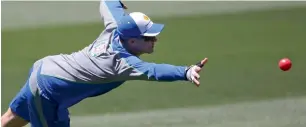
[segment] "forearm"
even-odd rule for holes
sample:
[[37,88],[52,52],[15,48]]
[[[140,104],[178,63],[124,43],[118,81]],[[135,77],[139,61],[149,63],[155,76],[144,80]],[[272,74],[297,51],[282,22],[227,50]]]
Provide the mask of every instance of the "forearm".
[[110,29],[115,28],[117,27],[117,23],[120,19],[125,13],[124,11],[124,7],[119,0],[101,0],[100,3],[100,13],[101,17],[104,21],[104,26],[105,24],[106,29]]
[[188,80],[186,76],[187,72],[188,66],[179,66],[168,64],[161,64],[146,62],[141,60],[137,57],[129,54],[123,53],[121,53],[120,56],[121,58],[117,60],[115,67],[116,73],[120,78],[118,79],[129,80],[139,80],[160,81],[171,81]]
[[158,81],[173,81],[184,80],[188,80],[186,76],[187,71],[186,73],[188,67],[182,66],[176,66],[168,64],[161,64],[149,63],[145,62],[137,63],[136,64],[129,61],[128,63],[123,62],[124,64],[119,67],[117,72],[118,72],[119,77],[126,77],[123,79],[130,80],[139,80]]
[[161,81],[172,81],[183,80],[187,80],[186,75],[186,71],[187,67],[183,66],[176,66],[168,64],[155,64],[151,66],[153,67],[149,67],[148,71],[147,72],[148,79],[152,80]]

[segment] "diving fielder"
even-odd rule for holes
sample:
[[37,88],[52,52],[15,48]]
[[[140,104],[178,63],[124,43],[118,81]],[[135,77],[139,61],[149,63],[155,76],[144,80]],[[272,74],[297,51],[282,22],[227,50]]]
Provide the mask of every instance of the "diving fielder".
[[167,64],[161,64],[146,62],[140,59],[139,56],[146,53],[151,54],[153,51],[155,42],[157,41],[157,37],[164,27],[164,25],[155,23],[146,15],[141,12],[125,13],[126,6],[119,0],[106,1],[102,0],[100,3],[100,14],[104,21],[105,29],[97,38],[95,41],[83,49],[71,54],[63,54],[47,56],[35,62],[30,70],[29,76],[27,81],[23,87],[11,102],[7,111],[1,118],[1,127],[18,127],[23,126],[29,123],[34,127],[70,127],[70,121],[68,108],[87,98],[99,96],[104,94],[122,85],[125,81],[134,80],[161,81],[189,81],[198,86],[200,85],[199,79],[200,77],[199,73],[203,65],[207,62],[207,58],[201,60],[198,64],[189,66],[178,66]]

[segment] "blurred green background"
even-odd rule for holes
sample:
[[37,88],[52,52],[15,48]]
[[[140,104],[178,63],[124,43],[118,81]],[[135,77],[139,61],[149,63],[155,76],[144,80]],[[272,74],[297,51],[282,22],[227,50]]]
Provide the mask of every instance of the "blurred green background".
[[[305,57],[306,37],[306,6],[304,7],[259,11],[239,12],[230,14],[208,15],[201,15],[201,14],[179,17],[166,18],[150,17],[156,22],[164,23],[166,26],[157,43],[154,54],[141,56],[144,60],[159,63],[166,63],[178,65],[189,65],[197,62],[204,57],[208,57],[209,61],[201,75],[201,86],[198,88],[187,82],[173,82],[169,83],[159,82],[132,81],[126,83],[120,87],[100,97],[86,99],[79,104],[70,109],[72,115],[97,114],[148,110],[181,107],[216,105],[246,101],[260,100],[298,96],[305,96],[306,92],[306,61]],[[90,44],[100,33],[103,29],[103,24],[99,22],[72,25],[56,25],[40,28],[14,29],[11,30],[7,29],[1,31],[2,39],[2,69],[1,114],[7,109],[9,103],[26,81],[28,71],[33,63],[37,60],[47,55],[52,55],[62,53],[70,53],[77,51]],[[278,67],[278,61],[284,57],[288,57],[293,61],[293,66],[291,70],[287,72],[281,71]]]

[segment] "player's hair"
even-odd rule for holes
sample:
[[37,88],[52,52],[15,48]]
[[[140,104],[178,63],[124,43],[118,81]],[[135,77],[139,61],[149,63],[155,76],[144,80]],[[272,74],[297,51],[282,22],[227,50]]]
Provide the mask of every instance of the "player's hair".
[[124,43],[126,40],[127,42],[127,39],[123,39],[123,38],[119,36],[119,40]]

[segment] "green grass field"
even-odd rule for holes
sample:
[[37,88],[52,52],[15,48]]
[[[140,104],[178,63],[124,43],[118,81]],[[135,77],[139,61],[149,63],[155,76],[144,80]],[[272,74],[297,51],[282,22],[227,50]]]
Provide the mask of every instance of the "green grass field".
[[[159,37],[154,54],[150,55],[144,55],[142,58],[147,61],[159,63],[168,63],[178,65],[187,65],[192,64],[205,57],[210,59],[201,75],[201,86],[198,88],[187,82],[173,82],[169,83],[159,82],[132,81],[127,83],[111,92],[99,97],[87,99],[70,109],[72,115],[76,115],[80,116],[85,115],[102,114],[118,112],[145,111],[156,109],[182,108],[198,106],[210,106],[253,101],[302,96],[306,96],[306,58],[306,7],[270,11],[252,12],[244,12],[232,14],[216,15],[198,15],[187,17],[182,17],[163,19],[158,19],[152,18],[156,22],[160,22],[166,25],[164,31]],[[2,114],[7,108],[8,104],[25,82],[28,71],[34,61],[44,56],[62,53],[70,53],[81,49],[91,43],[100,33],[103,29],[103,23],[88,24],[64,26],[51,26],[47,28],[41,28],[18,30],[8,30],[2,31],[2,101],[1,107]],[[278,67],[278,61],[284,57],[289,57],[293,63],[292,69],[287,72],[282,72]]]

